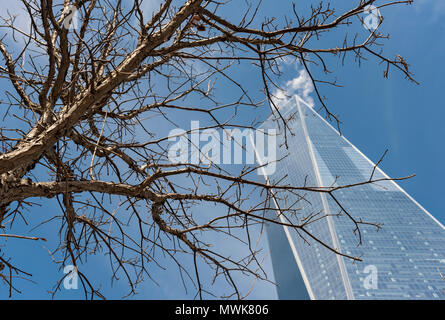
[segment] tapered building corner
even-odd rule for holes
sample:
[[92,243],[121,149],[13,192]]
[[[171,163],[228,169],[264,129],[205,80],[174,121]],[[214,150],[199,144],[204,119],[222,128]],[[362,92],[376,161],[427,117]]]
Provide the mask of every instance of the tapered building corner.
[[280,113],[288,118],[288,134],[284,135],[282,124],[271,115],[259,129],[277,129],[277,159],[281,159],[276,165],[275,172],[266,176],[267,183],[274,183],[320,187],[341,186],[367,181],[371,176],[382,181],[371,184],[365,184],[335,191],[335,196],[345,210],[358,221],[384,223],[383,227],[378,231],[371,225],[360,226],[362,243],[358,246],[358,234],[353,232],[355,226],[335,200],[326,193],[306,192],[296,195],[275,191],[273,199],[276,208],[293,208],[288,214],[277,214],[280,210],[268,212],[270,218],[297,224],[310,217],[315,221],[307,226],[307,230],[324,243],[348,256],[361,257],[362,261],[355,261],[334,253],[298,230],[276,224],[268,224],[267,230],[273,266],[279,299],[445,299],[445,282],[441,277],[439,270],[445,271],[445,228],[440,223],[397,184],[378,168],[373,172],[375,165],[305,102],[297,97],[280,108]]

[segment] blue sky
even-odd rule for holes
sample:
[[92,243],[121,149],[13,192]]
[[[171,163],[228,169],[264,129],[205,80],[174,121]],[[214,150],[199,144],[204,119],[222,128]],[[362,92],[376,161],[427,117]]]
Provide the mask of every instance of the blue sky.
[[[404,5],[386,9],[381,13],[385,19],[381,29],[382,33],[390,33],[391,37],[385,44],[384,51],[391,55],[400,54],[406,58],[420,85],[410,83],[399,73],[393,70],[387,80],[382,77],[384,66],[379,66],[373,58],[359,67],[350,58],[343,67],[338,59],[328,59],[330,68],[336,75],[343,88],[319,87],[328,100],[328,105],[342,120],[342,133],[365,154],[372,160],[377,161],[386,149],[390,150],[381,166],[386,173],[393,177],[406,176],[415,173],[416,177],[400,184],[404,189],[441,222],[445,224],[445,212],[443,204],[443,188],[442,183],[445,179],[445,170],[443,164],[445,156],[444,142],[445,130],[443,123],[445,112],[443,99],[445,63],[442,59],[445,51],[445,25],[443,21],[445,5],[441,0],[418,0],[411,6]],[[13,294],[14,299],[39,298],[49,298],[48,292],[63,273],[52,262],[47,249],[53,250],[51,240],[57,240],[57,226],[56,222],[35,230],[49,239],[47,243],[30,242],[12,239],[1,249],[13,256],[17,264],[27,266],[32,262],[35,283],[19,281],[23,295]],[[191,298],[181,286],[174,266],[166,260],[164,264],[166,271],[158,269],[152,270],[160,285],[147,281],[142,285],[136,298],[152,299]],[[109,276],[106,258],[92,257],[88,262],[88,271],[91,277],[103,285],[108,298],[119,298],[126,293],[126,283],[122,280],[109,287],[107,280]],[[17,231],[28,231],[45,216],[49,218],[60,210],[55,200],[43,202],[44,206],[32,210],[29,214],[29,226],[18,221]],[[290,8],[290,1],[269,1],[264,1],[260,14],[282,17]],[[249,90],[258,90],[258,72],[246,72],[243,66],[232,74],[248,84]],[[275,298],[275,293],[272,286],[266,283],[256,283],[250,298]],[[291,65],[283,65],[284,74],[280,81],[282,85],[301,76],[299,69]],[[80,290],[62,291],[55,298],[82,298]],[[238,94],[222,85],[216,90],[222,95]],[[270,110],[266,107],[257,111],[259,118],[267,116]],[[1,285],[0,299],[8,298],[8,291]],[[344,7],[352,1],[334,1]],[[250,281],[239,279],[247,289],[250,285]],[[316,108],[319,104],[309,90],[306,95],[314,98]],[[322,38],[319,45],[327,44],[329,40]],[[265,267],[270,271],[270,262],[266,258]],[[152,5],[147,2],[145,10],[149,11]],[[10,1],[9,9],[14,7],[14,1]],[[0,91],[0,97],[4,100],[4,93]],[[6,31],[0,29],[0,37]],[[301,95],[305,94],[301,90],[296,90]],[[5,8],[1,8],[0,13],[4,13]],[[1,84],[6,80],[0,79]]]

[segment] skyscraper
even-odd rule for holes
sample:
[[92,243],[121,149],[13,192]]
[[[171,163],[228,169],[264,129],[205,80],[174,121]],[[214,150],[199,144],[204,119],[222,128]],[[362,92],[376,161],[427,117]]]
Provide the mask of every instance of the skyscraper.
[[[357,220],[384,224],[380,230],[371,225],[361,225],[362,244],[358,246],[358,234],[353,232],[355,226],[335,200],[326,193],[300,192],[293,195],[281,193],[275,189],[275,208],[296,208],[295,212],[278,216],[281,222],[301,224],[306,217],[313,217],[307,229],[326,244],[347,255],[360,257],[363,261],[355,261],[334,253],[305,234],[290,227],[273,224],[266,226],[279,299],[445,299],[445,281],[441,276],[445,271],[445,228],[395,182],[386,180],[371,184],[365,184],[338,190],[333,193],[345,210]],[[373,179],[390,178],[378,167],[373,174],[375,165],[305,102],[297,97],[280,108],[280,113],[288,119],[288,133],[284,135],[284,129],[272,115],[261,125],[260,129],[278,129],[277,144],[277,163],[275,173],[266,177],[268,182],[301,186],[324,187],[348,185],[369,180],[372,174]],[[270,211],[268,217],[277,219],[277,213]]]

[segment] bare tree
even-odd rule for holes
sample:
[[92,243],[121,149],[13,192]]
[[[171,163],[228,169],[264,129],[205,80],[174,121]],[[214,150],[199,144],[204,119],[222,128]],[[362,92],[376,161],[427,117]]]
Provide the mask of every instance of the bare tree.
[[[338,251],[308,231],[308,225],[324,218],[325,214],[315,212],[309,216],[298,216],[298,207],[304,203],[305,193],[324,193],[336,200],[334,191],[354,186],[316,187],[265,182],[248,178],[259,166],[246,164],[236,175],[215,163],[172,163],[168,157],[169,135],[157,131],[159,121],[173,129],[175,116],[192,120],[196,114],[206,115],[213,124],[206,127],[222,129],[253,128],[258,124],[237,118],[238,110],[248,108],[254,113],[267,104],[285,127],[287,119],[280,114],[274,94],[278,88],[284,60],[299,63],[308,73],[325,116],[338,125],[340,120],[329,109],[321,92],[321,85],[337,85],[328,68],[327,57],[352,55],[358,64],[367,59],[382,64],[385,78],[393,68],[410,80],[414,80],[406,62],[401,56],[386,57],[380,43],[388,37],[375,30],[362,29],[364,13],[370,4],[382,8],[392,5],[408,4],[413,1],[351,1],[349,10],[339,12],[334,1],[323,1],[316,6],[301,9],[289,2],[289,13],[283,20],[260,16],[261,1],[245,1],[245,12],[239,12],[240,2],[207,0],[163,1],[153,14],[144,11],[142,0],[125,1],[119,0],[21,0],[30,22],[26,29],[19,26],[14,15],[2,18],[0,49],[4,64],[0,69],[1,77],[9,81],[5,94],[7,101],[1,101],[3,120],[0,133],[2,147],[0,157],[0,239],[13,237],[31,241],[46,240],[29,234],[14,234],[13,221],[49,198],[57,197],[61,210],[52,217],[60,221],[60,243],[54,244],[62,266],[71,264],[77,267],[86,296],[103,296],[81,270],[85,257],[102,252],[109,255],[113,277],[123,276],[128,281],[130,293],[135,293],[138,282],[150,277],[150,265],[157,263],[158,257],[164,255],[175,261],[182,276],[194,284],[198,297],[211,292],[201,284],[199,266],[204,264],[214,272],[214,277],[226,281],[234,291],[227,297],[243,298],[246,293],[240,292],[233,276],[236,272],[267,280],[258,255],[257,239],[252,237],[251,227],[266,223],[285,224],[306,239],[320,243],[334,252],[356,260],[361,259]],[[0,255],[0,276],[11,292],[19,289],[14,284],[15,276],[29,277],[33,266],[16,266],[13,256]],[[211,239],[216,234],[245,243],[247,255],[237,260],[211,246]],[[280,214],[289,217],[287,224],[264,216],[266,210],[278,211],[270,202],[278,193],[281,198],[291,194],[300,196],[302,202],[279,210]],[[260,92],[252,95],[242,77],[233,76],[233,69],[240,66],[258,73],[263,85]],[[215,91],[221,78],[240,93],[230,97],[232,101],[221,101]],[[215,205],[217,214],[197,215],[193,209],[204,203]],[[321,47],[318,38],[332,34],[340,39],[335,46]],[[360,225],[370,223],[354,218],[354,212],[341,211],[354,223],[357,236],[361,242]],[[358,24],[363,32],[349,36],[348,32]],[[12,39],[25,39],[21,48],[12,46]],[[193,262],[188,266],[181,259],[188,254]],[[379,181],[372,177],[362,184]],[[260,199],[254,204],[247,199],[256,198]]]

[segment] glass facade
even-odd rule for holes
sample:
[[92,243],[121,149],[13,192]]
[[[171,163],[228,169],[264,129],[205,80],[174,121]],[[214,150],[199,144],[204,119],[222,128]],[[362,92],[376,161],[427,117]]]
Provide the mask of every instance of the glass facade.
[[[306,229],[323,242],[345,254],[360,257],[362,261],[354,261],[336,254],[312,239],[300,230],[270,224],[267,229],[279,299],[299,298],[324,299],[445,299],[445,283],[439,272],[445,273],[445,228],[393,181],[382,181],[377,183],[362,185],[336,191],[334,195],[346,211],[358,220],[383,224],[380,230],[370,225],[360,226],[362,242],[359,246],[358,233],[353,233],[355,226],[334,200],[327,193],[299,192],[291,195],[287,192],[274,191],[274,205],[278,208],[293,208],[288,214],[276,216],[276,212],[268,212],[269,217],[297,224],[313,219]],[[283,135],[282,123],[270,116],[259,129],[277,129],[277,158],[281,159],[277,164],[275,173],[266,177],[269,182],[299,186],[305,185],[321,187],[345,185],[366,181],[370,178],[375,165],[338,132],[304,101],[297,97],[279,110],[282,114],[289,119],[287,135]],[[373,174],[374,179],[388,178],[378,167]],[[283,258],[283,254],[292,255],[293,259]]]

